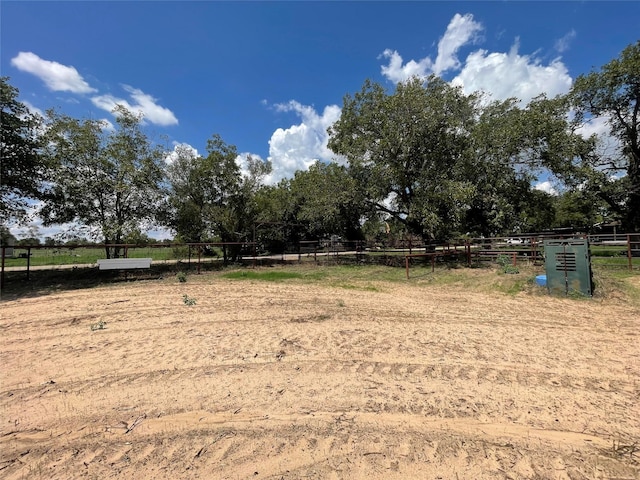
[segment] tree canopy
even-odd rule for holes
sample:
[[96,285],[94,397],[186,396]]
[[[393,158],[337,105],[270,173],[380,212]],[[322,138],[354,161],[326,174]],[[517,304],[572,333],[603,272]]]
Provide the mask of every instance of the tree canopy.
[[559,174],[573,172],[571,159],[589,148],[570,128],[565,117],[562,102],[541,97],[522,108],[512,99],[500,102],[488,102],[478,94],[466,95],[458,88],[433,75],[426,83],[417,78],[398,84],[394,92],[388,95],[380,85],[367,81],[360,92],[345,97],[341,118],[330,129],[329,147],[348,161],[350,172],[363,189],[367,200],[376,210],[391,217],[425,239],[444,240],[460,234],[489,235],[527,228],[521,221],[525,198],[533,199],[531,184],[535,172],[543,168],[552,168]]
[[614,59],[596,71],[577,77],[569,96],[576,113],[575,122],[579,124],[594,118],[601,117],[606,119],[611,136],[619,142],[613,148],[601,149],[598,155],[591,158],[588,164],[590,187],[620,215],[626,228],[630,230],[640,230],[640,139],[639,135],[640,95],[640,41],[625,48],[618,58]]
[[[177,157],[168,168],[170,191],[168,203],[168,224],[178,233],[180,240],[188,242],[206,242],[210,241],[231,242],[250,241],[252,230],[256,215],[253,196],[261,184],[261,180],[270,170],[270,164],[251,158],[246,158],[246,171],[243,176],[238,160],[238,154],[235,146],[225,143],[219,135],[215,134],[207,143],[207,157],[196,156],[190,149],[178,149]],[[237,253],[237,249],[229,249],[224,246],[223,253],[225,263]]]
[[47,179],[48,166],[45,160],[40,154],[42,144],[39,130],[42,120],[39,116],[32,113],[22,102],[18,101],[19,91],[8,83],[8,77],[0,77],[0,146],[1,150],[0,173],[0,219],[2,223],[26,221],[31,201],[42,198],[43,182]]
[[[107,244],[119,244],[130,234],[150,225],[155,221],[163,194],[162,190],[164,153],[162,149],[153,145],[141,129],[141,117],[135,115],[122,107],[116,107],[116,129],[110,133],[103,122],[94,120],[79,120],[49,111],[46,154],[54,167],[53,183],[42,210],[42,215],[46,225],[74,222],[85,229],[86,234]],[[118,255],[118,248],[106,255]]]
[[351,174],[362,187],[368,203],[377,210],[384,212],[409,227],[412,231],[429,239],[440,238],[448,234],[457,222],[462,206],[469,202],[474,187],[461,174],[468,159],[466,150],[470,124],[475,110],[476,98],[464,96],[458,88],[452,87],[441,79],[431,77],[425,88],[417,78],[398,85],[394,93],[388,96],[381,85],[366,81],[360,93],[345,96],[341,117],[330,129],[329,148],[347,159]]

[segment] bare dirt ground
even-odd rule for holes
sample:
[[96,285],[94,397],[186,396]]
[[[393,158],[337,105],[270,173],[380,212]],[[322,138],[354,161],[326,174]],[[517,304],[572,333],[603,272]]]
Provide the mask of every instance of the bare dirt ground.
[[[2,301],[1,307],[0,476],[5,479],[39,478],[232,479],[437,479],[627,479],[640,478],[640,308],[622,300],[584,300],[474,292],[455,285],[376,283],[345,288],[289,282],[234,281],[210,274],[181,284],[174,280],[144,281]],[[184,294],[197,303],[186,306]]]

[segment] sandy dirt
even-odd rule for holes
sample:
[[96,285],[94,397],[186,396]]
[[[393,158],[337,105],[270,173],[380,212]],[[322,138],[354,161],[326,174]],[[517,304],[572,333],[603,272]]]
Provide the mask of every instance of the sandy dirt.
[[[210,274],[180,284],[176,280],[140,281],[1,302],[0,471],[1,478],[254,479],[627,479],[640,478],[640,310],[632,303],[469,292],[461,287],[405,283],[370,283],[343,288],[287,282],[234,281]],[[197,303],[186,306],[184,294]]]

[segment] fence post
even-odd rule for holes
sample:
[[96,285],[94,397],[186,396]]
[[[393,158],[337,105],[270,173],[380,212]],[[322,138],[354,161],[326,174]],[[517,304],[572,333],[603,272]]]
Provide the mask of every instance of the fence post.
[[1,271],[0,276],[0,290],[4,290],[5,278],[5,265],[6,247],[2,245]]
[[631,236],[630,234],[627,234],[627,246],[628,266],[630,271],[634,270],[633,269],[632,261]]
[[31,252],[31,248],[29,245],[27,248],[27,280],[31,279],[30,278],[30,264]]

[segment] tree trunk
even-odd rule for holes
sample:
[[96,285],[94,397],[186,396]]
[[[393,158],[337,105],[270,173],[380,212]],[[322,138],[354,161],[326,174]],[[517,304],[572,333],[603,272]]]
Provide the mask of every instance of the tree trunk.
[[223,265],[226,267],[228,264],[228,256],[227,245],[225,244],[222,245],[223,257]]
[[630,189],[626,207],[627,214],[625,223],[625,227],[628,232],[640,232],[640,154],[633,152],[631,156],[628,170],[629,184]]

